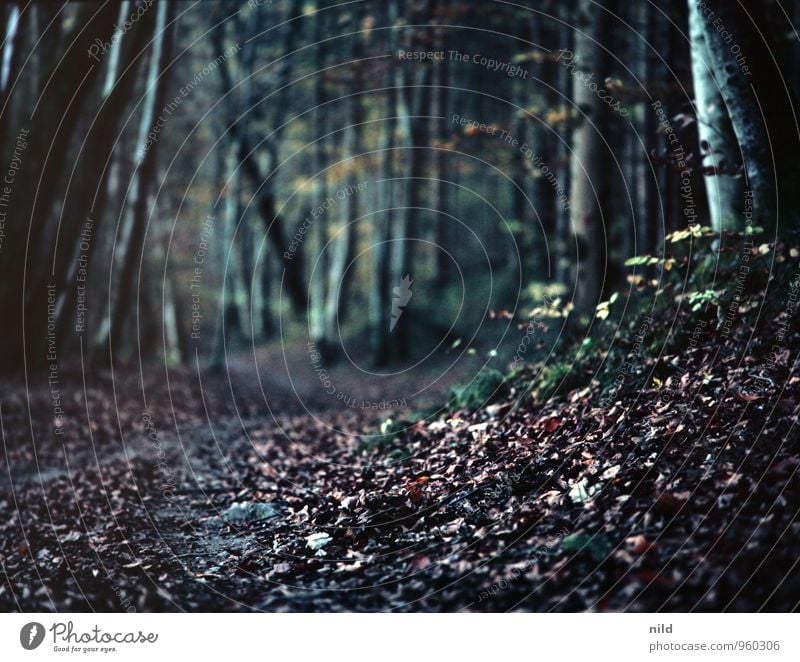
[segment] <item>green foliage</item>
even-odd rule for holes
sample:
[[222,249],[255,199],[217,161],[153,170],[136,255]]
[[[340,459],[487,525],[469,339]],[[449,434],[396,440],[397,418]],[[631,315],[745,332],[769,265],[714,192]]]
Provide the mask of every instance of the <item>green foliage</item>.
[[589,379],[580,375],[581,364],[576,362],[576,352],[571,351],[562,358],[554,358],[541,366],[536,376],[530,384],[530,391],[536,399],[545,400],[555,396],[557,392],[564,392],[585,386]]
[[404,422],[394,419],[390,417],[384,420],[381,424],[379,433],[365,436],[362,439],[363,447],[367,450],[389,445],[402,436],[407,426]]
[[401,462],[411,456],[406,445],[406,437],[405,433],[410,425],[410,421],[404,421],[389,417],[382,422],[379,433],[361,436],[360,450],[365,453],[376,452]]
[[642,256],[635,256],[628,259],[624,262],[625,266],[654,265],[659,263],[659,258],[651,256],[644,255]]
[[468,385],[453,389],[452,399],[457,408],[475,409],[491,403],[501,396],[507,394],[506,378],[500,371],[492,368],[483,368]]
[[610,555],[614,548],[614,545],[609,537],[601,533],[595,534],[578,533],[565,537],[560,544],[563,551],[571,553],[586,552],[590,554],[595,562],[599,563],[603,561]]
[[432,405],[412,412],[409,416],[409,422],[414,423],[433,419],[443,412],[444,408],[441,406]]
[[709,289],[698,292],[693,292],[689,293],[688,300],[692,311],[698,311],[705,307],[708,304],[719,306],[719,292]]
[[[715,333],[719,319],[724,318],[730,307],[736,305],[738,320],[743,321],[747,313],[757,307],[770,272],[767,257],[772,249],[766,244],[759,246],[751,238],[761,230],[749,227],[748,232],[715,233],[709,228],[696,225],[667,235],[666,244],[670,253],[660,257],[638,256],[625,261],[633,269],[628,278],[631,287],[614,294],[597,306],[591,336],[582,337],[562,336],[563,344],[541,365],[535,365],[529,387],[534,398],[540,401],[591,385],[606,397],[616,399],[645,386],[645,379],[655,365],[655,376],[672,374],[667,366],[655,360],[660,355],[678,355],[688,347],[694,333]],[[508,381],[513,382],[525,379],[532,371],[518,367]]]
[[396,438],[402,434],[406,426],[403,422],[389,417],[383,421],[380,428],[382,436],[392,439]]

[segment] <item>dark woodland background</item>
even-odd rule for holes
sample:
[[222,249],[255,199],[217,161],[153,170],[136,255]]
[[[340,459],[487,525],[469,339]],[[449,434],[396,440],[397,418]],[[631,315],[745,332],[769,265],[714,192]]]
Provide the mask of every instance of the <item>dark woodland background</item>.
[[[509,310],[522,317],[548,294],[563,309],[590,314],[601,299],[628,285],[626,259],[663,252],[665,236],[693,225],[744,230],[746,159],[757,211],[775,208],[769,175],[792,166],[796,117],[788,110],[799,79],[773,67],[773,58],[793,72],[800,54],[791,23],[798,3],[761,1],[744,17],[712,1],[737,37],[722,32],[685,2],[594,2],[468,3],[451,0],[335,3],[283,0],[274,2],[34,3],[3,3],[2,152],[7,171],[0,255],[2,309],[8,317],[2,350],[5,369],[46,368],[49,341],[63,362],[79,357],[101,365],[143,359],[222,365],[228,353],[281,336],[312,341],[330,360],[349,350],[375,365],[413,360],[462,338],[495,345],[499,336],[485,324],[489,310]],[[409,274],[416,294],[393,334],[387,323],[393,290]],[[761,106],[725,78],[730,67],[749,69]],[[760,111],[769,119],[762,135],[745,127]],[[772,147],[772,158],[746,142],[763,139]],[[749,40],[738,64],[729,45]],[[744,21],[754,21],[767,43],[755,39]],[[786,205],[781,229],[790,224]]]

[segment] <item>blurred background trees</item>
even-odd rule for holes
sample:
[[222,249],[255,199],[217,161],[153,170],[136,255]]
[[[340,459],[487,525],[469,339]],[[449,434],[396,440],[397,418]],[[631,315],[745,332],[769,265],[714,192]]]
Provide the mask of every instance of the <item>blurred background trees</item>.
[[[3,175],[0,258],[0,295],[7,320],[1,361],[12,369],[47,367],[54,357],[82,356],[99,364],[144,358],[222,366],[228,353],[286,338],[312,344],[329,360],[348,354],[373,365],[408,364],[442,348],[496,346],[503,336],[500,310],[522,323],[547,292],[580,322],[589,323],[598,301],[630,283],[623,263],[631,256],[658,251],[665,235],[693,223],[733,229],[742,226],[746,175],[766,225],[776,216],[775,176],[789,199],[799,190],[793,180],[795,119],[783,111],[797,89],[797,76],[782,81],[766,60],[775,53],[789,63],[800,58],[796,35],[771,29],[771,20],[799,14],[797,2],[764,0],[750,15],[723,2],[707,2],[726,20],[755,74],[751,90],[734,75],[743,65],[694,2],[542,1],[519,4],[438,0],[337,3],[314,0],[177,2],[132,0],[123,2],[5,2],[1,7],[0,138]],[[394,329],[389,327],[396,289],[408,274],[413,293]],[[748,37],[752,20],[767,34],[774,51]],[[755,98],[764,99],[769,131],[756,116]],[[774,164],[764,154],[765,141],[777,149]]]

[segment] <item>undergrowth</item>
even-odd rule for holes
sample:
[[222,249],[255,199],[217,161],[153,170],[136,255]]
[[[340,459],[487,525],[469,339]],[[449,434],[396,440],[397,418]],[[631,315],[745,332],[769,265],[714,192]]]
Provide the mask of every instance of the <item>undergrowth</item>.
[[[709,228],[695,225],[667,236],[665,256],[638,256],[628,260],[627,286],[598,305],[592,319],[579,319],[571,306],[554,297],[529,312],[529,320],[562,317],[575,328],[588,329],[584,336],[565,334],[546,361],[512,364],[507,374],[486,367],[467,384],[453,390],[448,402],[435,410],[439,412],[474,411],[503,400],[512,400],[516,407],[526,402],[543,403],[579,391],[595,400],[599,407],[608,407],[643,388],[658,388],[671,377],[677,377],[688,368],[681,364],[681,356],[694,347],[724,349],[728,340],[744,332],[751,336],[747,351],[766,359],[774,349],[770,333],[757,333],[780,319],[795,327],[793,302],[800,296],[799,248],[761,242],[763,230],[750,227],[747,232],[714,232]],[[405,421],[387,419],[378,435],[371,435],[365,449],[384,448],[399,458],[403,453],[404,430],[431,413],[427,410]]]
[[777,275],[797,271],[797,250],[759,242],[762,230],[717,233],[706,227],[693,226],[666,236],[668,251],[666,257],[640,256],[628,260],[627,288],[598,305],[587,336],[558,347],[546,363],[529,366],[527,373],[518,377],[536,401],[543,402],[578,389],[591,389],[599,405],[607,405],[641,388],[656,387],[676,371],[674,358],[693,347],[725,342],[737,332],[755,326],[757,318],[765,321],[764,311],[757,315],[763,304],[773,305],[775,297],[764,299],[767,287],[776,292],[786,291],[771,283]]

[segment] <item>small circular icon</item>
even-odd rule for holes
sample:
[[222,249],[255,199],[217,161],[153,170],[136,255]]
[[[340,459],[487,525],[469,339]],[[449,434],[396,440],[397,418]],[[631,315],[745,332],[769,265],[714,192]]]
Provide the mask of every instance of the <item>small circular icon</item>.
[[45,630],[42,624],[36,622],[32,622],[23,626],[20,632],[20,642],[23,648],[27,650],[31,650],[35,649],[43,642],[45,634]]

